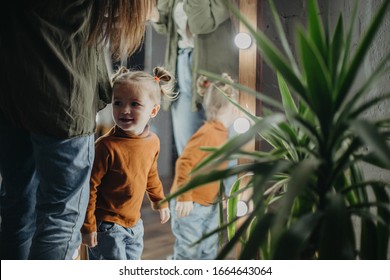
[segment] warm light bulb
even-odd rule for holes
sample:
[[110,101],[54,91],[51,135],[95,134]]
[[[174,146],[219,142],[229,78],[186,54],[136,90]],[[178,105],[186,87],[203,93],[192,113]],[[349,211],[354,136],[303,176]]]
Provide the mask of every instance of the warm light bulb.
[[237,47],[241,49],[246,49],[250,47],[252,43],[252,39],[250,35],[246,33],[240,32],[235,37],[234,41]]
[[234,122],[233,127],[236,132],[242,134],[240,133],[244,133],[249,130],[250,126],[250,124],[249,120],[243,117],[239,117],[241,118],[237,118]]

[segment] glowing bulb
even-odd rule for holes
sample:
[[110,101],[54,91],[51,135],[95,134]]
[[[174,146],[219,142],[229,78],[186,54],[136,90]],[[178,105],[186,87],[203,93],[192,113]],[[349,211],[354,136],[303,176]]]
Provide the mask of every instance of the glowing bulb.
[[250,126],[250,124],[249,120],[243,117],[239,117],[241,118],[237,118],[234,122],[233,127],[236,132],[242,134],[240,133],[244,133],[249,130]]
[[235,36],[234,41],[237,47],[241,49],[246,49],[250,47],[252,43],[252,39],[250,35],[246,33],[240,32]]
[[237,217],[241,217],[247,214],[249,209],[248,208],[247,204],[243,201],[242,202],[241,200],[237,202],[237,207],[236,205],[237,209],[236,214]]

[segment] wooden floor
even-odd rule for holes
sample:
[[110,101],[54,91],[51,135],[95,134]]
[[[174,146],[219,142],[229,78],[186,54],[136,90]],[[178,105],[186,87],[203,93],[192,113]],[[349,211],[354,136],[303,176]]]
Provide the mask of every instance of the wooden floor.
[[172,233],[169,220],[166,224],[161,224],[158,212],[152,210],[149,202],[145,200],[141,211],[141,215],[144,225],[144,250],[141,258],[144,260],[165,260],[172,254],[172,250],[174,242],[174,237]]

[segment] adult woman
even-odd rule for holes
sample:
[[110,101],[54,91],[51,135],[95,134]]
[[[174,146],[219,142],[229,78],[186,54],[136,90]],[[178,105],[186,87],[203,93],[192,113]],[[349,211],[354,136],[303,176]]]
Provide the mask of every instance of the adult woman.
[[159,0],[157,6],[159,15],[152,19],[155,30],[160,33],[167,35],[167,44],[165,60],[165,67],[177,77],[179,91],[179,97],[171,105],[174,137],[178,155],[182,152],[189,139],[203,123],[205,119],[202,104],[202,98],[196,91],[197,70],[201,69],[216,73],[229,72],[233,79],[237,79],[238,71],[238,50],[233,44],[234,30],[229,11],[223,0],[198,1],[194,0]]
[[110,42],[111,50],[118,56],[133,53],[139,46],[143,38],[145,23],[155,5],[155,1],[123,0],[113,0],[95,1],[91,0],[63,1],[38,0],[34,1],[14,1],[1,13],[0,42],[0,169],[2,178],[1,195],[1,259],[71,259],[81,241],[80,228],[83,222],[88,200],[89,180],[94,151],[95,113],[110,101],[110,84],[102,50],[103,44]]

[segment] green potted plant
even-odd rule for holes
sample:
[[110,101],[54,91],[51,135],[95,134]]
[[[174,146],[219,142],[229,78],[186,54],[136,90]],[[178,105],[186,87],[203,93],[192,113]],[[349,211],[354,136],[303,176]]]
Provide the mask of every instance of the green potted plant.
[[[385,15],[388,11],[390,1],[384,1],[353,53],[351,43],[357,8],[356,4],[348,29],[344,30],[344,20],[341,14],[332,33],[325,29],[315,0],[308,0],[308,20],[306,29],[300,26],[296,30],[296,43],[297,59],[293,56],[272,1],[271,8],[282,45],[281,51],[260,31],[255,30],[231,3],[226,1],[232,11],[246,26],[251,33],[263,58],[277,73],[282,102],[278,102],[238,84],[233,85],[240,89],[254,95],[277,109],[260,117],[252,115],[236,104],[253,122],[248,131],[233,138],[221,148],[216,149],[204,148],[210,151],[210,156],[194,170],[194,178],[174,196],[205,183],[235,175],[249,177],[249,182],[243,187],[239,187],[241,176],[237,181],[228,200],[228,222],[218,230],[228,228],[229,242],[222,248],[219,258],[224,258],[237,243],[243,245],[239,259],[387,259],[389,241],[390,213],[389,182],[381,180],[367,180],[360,165],[367,163],[382,169],[386,172],[390,171],[389,118],[378,120],[368,120],[362,114],[384,100],[390,98],[390,93],[383,93],[363,103],[362,99],[378,78],[389,71],[389,52],[366,81],[357,85],[356,78],[365,56]],[[239,228],[235,227],[237,195],[248,189],[252,192],[253,208]],[[259,137],[273,146],[270,151],[244,151],[243,146],[255,137]],[[246,158],[252,161],[223,170],[212,169],[223,161],[233,158]],[[215,79],[222,80],[217,74],[199,71],[203,74]]]

